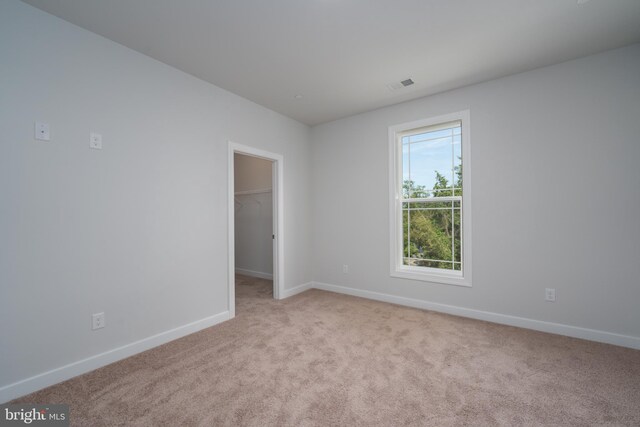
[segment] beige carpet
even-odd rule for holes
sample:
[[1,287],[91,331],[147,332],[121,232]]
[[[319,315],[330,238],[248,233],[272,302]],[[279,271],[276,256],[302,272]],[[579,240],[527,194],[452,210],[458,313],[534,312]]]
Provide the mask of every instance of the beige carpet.
[[519,329],[314,290],[280,301],[271,300],[271,282],[239,276],[237,288],[237,315],[235,319],[17,400],[22,402],[70,403],[72,425],[99,426],[126,425],[208,426],[235,425],[309,426],[314,425],[356,426],[561,425],[640,425],[640,351]]

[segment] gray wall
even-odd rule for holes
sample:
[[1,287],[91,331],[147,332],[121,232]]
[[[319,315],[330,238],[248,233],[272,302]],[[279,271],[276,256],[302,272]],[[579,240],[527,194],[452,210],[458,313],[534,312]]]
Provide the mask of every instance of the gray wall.
[[[227,182],[228,140],[284,155],[285,211],[285,288],[310,282],[309,143],[308,127],[17,1],[1,1],[0,14],[0,387],[204,318],[227,311]],[[44,121],[51,125],[51,142],[34,141],[34,121]],[[107,328],[91,332],[91,313],[105,311]],[[88,146],[90,130],[103,134],[103,151],[90,150]]]
[[[634,46],[548,67],[365,113],[312,128],[313,188],[313,255],[314,281],[454,306],[640,337],[640,220],[640,44]],[[458,111],[470,109],[473,200],[473,288],[468,288],[391,278],[389,272],[388,126]],[[557,303],[544,302],[544,287],[557,288]],[[349,274],[342,274],[342,264],[349,264]]]

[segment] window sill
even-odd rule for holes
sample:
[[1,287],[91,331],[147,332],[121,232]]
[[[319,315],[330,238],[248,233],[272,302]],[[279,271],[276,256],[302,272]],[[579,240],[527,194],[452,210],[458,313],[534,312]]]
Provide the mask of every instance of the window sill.
[[414,280],[433,283],[466,287],[472,287],[470,278],[465,277],[461,274],[451,273],[453,274],[442,273],[429,271],[427,272],[421,269],[411,268],[392,268],[390,274],[393,277]]

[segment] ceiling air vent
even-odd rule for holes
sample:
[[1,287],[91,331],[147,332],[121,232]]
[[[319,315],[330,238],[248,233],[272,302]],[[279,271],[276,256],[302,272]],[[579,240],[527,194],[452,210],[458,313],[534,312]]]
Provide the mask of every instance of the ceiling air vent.
[[409,78],[402,81],[398,82],[391,83],[386,85],[389,90],[393,92],[395,92],[405,88],[414,84],[414,81],[410,78]]

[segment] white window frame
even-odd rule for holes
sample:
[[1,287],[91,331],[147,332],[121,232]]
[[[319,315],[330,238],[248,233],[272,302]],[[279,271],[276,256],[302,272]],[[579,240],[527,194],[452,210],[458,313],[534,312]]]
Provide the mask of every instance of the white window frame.
[[[470,114],[468,110],[396,125],[389,127],[390,197],[389,203],[390,209],[390,276],[395,277],[437,283],[471,287],[471,268],[472,264],[471,243],[471,183]],[[454,121],[461,121],[461,129],[462,173],[463,183],[461,208],[462,212],[462,232],[461,237],[462,269],[458,271],[427,267],[409,266],[403,264],[402,204],[401,199],[403,179],[402,158],[402,134],[409,131]]]

